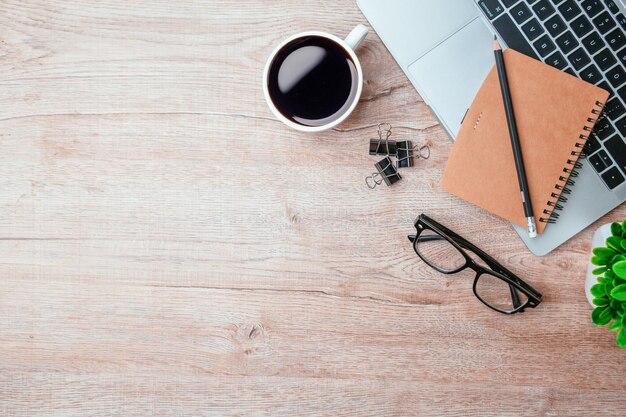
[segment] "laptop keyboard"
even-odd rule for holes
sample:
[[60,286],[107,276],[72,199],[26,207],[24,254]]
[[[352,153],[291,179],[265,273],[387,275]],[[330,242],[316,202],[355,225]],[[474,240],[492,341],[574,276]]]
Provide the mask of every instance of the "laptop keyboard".
[[614,1],[606,0],[477,0],[477,4],[509,47],[607,90],[610,94],[604,113],[598,122],[584,150],[590,163],[610,190],[626,184],[626,113],[626,17],[618,8]]

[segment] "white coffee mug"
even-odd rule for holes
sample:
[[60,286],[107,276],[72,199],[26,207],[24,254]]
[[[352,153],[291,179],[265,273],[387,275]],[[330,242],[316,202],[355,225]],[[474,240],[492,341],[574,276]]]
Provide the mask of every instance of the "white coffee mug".
[[[345,120],[352,112],[356,106],[360,98],[363,85],[363,75],[361,66],[354,50],[362,41],[368,33],[368,29],[364,25],[359,24],[351,31],[347,37],[343,40],[334,35],[328,33],[316,31],[311,31],[299,33],[289,37],[279,44],[270,55],[265,66],[263,77],[263,85],[264,95],[269,107],[275,116],[286,125],[302,132],[317,132],[327,130],[336,126]],[[300,38],[308,37],[311,36],[323,37],[333,42],[341,47],[350,57],[356,69],[357,84],[356,89],[356,93],[351,99],[351,103],[341,116],[324,125],[312,126],[303,125],[291,120],[281,113],[274,103],[270,95],[269,88],[269,74],[276,55],[287,45]]]

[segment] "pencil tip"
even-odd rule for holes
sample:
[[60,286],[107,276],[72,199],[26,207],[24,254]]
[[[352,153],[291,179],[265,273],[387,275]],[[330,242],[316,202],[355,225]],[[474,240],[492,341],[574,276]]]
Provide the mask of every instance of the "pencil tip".
[[502,48],[501,47],[499,43],[496,35],[494,35],[494,50],[498,50]]

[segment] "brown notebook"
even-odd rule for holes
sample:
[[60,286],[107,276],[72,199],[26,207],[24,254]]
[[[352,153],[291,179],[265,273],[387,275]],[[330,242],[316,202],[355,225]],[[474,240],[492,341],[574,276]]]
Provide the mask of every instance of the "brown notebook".
[[[539,233],[543,232],[547,223],[554,221],[559,215],[553,211],[563,205],[562,190],[573,182],[570,175],[577,165],[578,157],[608,97],[606,91],[513,50],[509,49],[503,52],[533,209]],[[497,72],[495,65],[489,73],[465,116],[447,164],[442,181],[442,189],[525,228],[527,224],[522,204],[513,154]]]

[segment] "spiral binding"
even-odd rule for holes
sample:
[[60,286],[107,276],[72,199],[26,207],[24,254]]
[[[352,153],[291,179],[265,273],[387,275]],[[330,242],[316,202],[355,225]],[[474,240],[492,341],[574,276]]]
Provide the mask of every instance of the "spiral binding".
[[[582,132],[579,136],[579,141],[574,146],[576,148],[569,153],[572,158],[567,159],[566,165],[563,169],[563,175],[559,176],[559,181],[554,187],[556,191],[551,193],[551,199],[546,204],[539,219],[540,222],[551,224],[557,222],[560,214],[556,212],[564,209],[563,204],[568,201],[567,195],[571,194],[571,189],[575,184],[574,178],[578,178],[578,170],[582,168],[582,163],[578,160],[586,158],[585,149],[586,144],[592,134],[596,135],[593,131],[593,126],[585,125]],[[586,121],[591,124],[595,124],[608,114],[602,110],[604,110],[605,103],[596,100],[595,107],[591,112],[593,116],[588,117]]]

